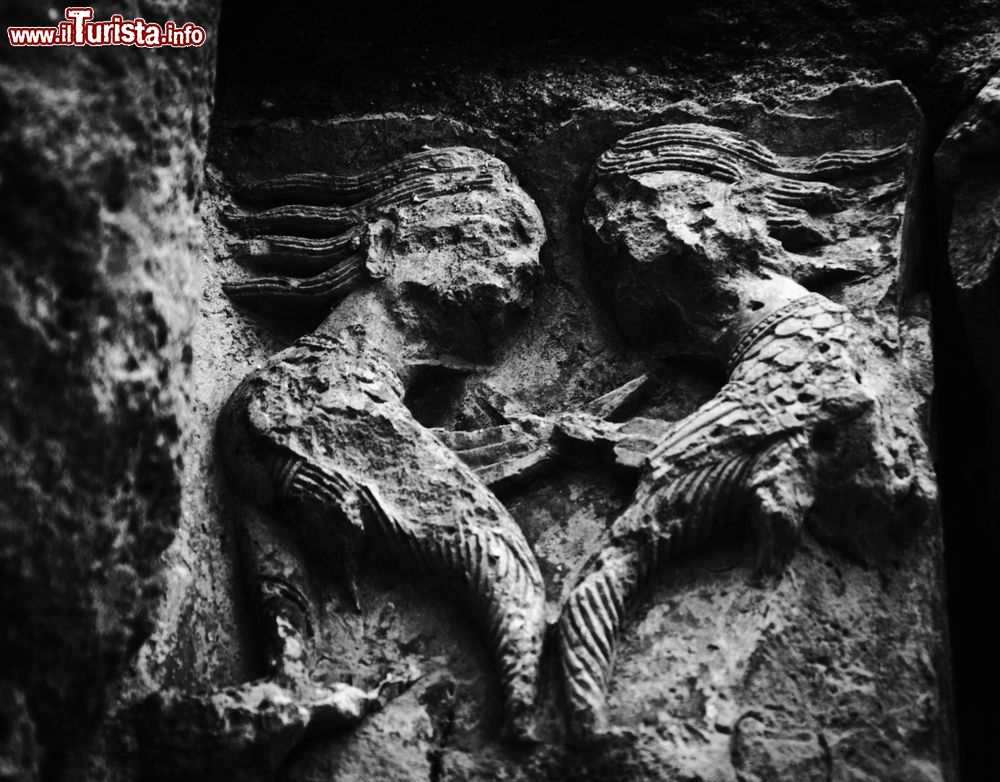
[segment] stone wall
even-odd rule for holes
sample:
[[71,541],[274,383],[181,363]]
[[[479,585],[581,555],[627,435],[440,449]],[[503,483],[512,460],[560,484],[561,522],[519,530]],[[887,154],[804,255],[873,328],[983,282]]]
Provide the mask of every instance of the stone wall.
[[[201,49],[155,52],[118,48],[12,49],[5,40],[0,52],[0,317],[4,334],[0,362],[0,574],[3,737],[4,779],[57,778],[82,767],[108,692],[154,627],[161,572],[160,554],[174,537],[180,517],[181,473],[190,399],[191,332],[199,293],[198,252],[202,234],[197,215],[213,95],[215,6],[213,2],[95,3],[96,19],[112,15],[197,21],[212,32],[212,44]],[[48,8],[32,2],[7,2],[0,13],[1,26],[52,24]]]

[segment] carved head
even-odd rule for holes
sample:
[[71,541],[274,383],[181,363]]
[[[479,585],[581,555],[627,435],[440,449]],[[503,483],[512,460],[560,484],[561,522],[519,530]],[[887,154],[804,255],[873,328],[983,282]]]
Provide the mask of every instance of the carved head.
[[694,123],[647,128],[622,139],[599,159],[585,213],[595,241],[595,275],[626,337],[632,342],[668,352],[724,356],[740,333],[773,309],[806,291],[791,279],[796,264],[794,255],[830,242],[822,217],[842,209],[844,191],[827,181],[864,172],[898,156],[901,149],[876,152],[837,152],[814,158],[783,158],[739,133],[712,126]]
[[541,271],[539,252],[546,236],[540,211],[503,162],[479,150],[461,147],[430,151],[433,170],[422,174],[422,195],[411,197],[390,196],[390,203],[377,209],[378,221],[370,220],[371,232],[368,273],[383,280],[392,303],[391,310],[407,330],[464,353],[476,353],[506,331],[511,320],[528,306]]
[[227,294],[239,303],[278,315],[315,318],[331,311],[347,294],[373,281],[380,282],[386,295],[386,309],[406,335],[432,341],[444,349],[469,354],[490,347],[507,328],[512,317],[530,305],[533,288],[541,273],[539,253],[546,236],[539,210],[502,161],[482,151],[464,146],[429,150],[408,155],[383,168],[348,177],[309,173],[244,186],[243,197],[258,203],[282,204],[264,211],[231,213],[228,221],[257,236],[247,243],[242,256],[284,259],[288,274],[226,285]]

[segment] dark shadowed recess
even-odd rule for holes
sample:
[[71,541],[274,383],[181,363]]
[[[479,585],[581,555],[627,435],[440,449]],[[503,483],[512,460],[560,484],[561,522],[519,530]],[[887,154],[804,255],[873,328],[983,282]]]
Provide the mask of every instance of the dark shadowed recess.
[[340,3],[311,0],[286,5],[228,0],[223,5],[219,95],[222,105],[271,103],[294,106],[299,114],[359,111],[424,99],[444,110],[463,106],[465,96],[449,90],[456,68],[474,70],[487,65],[500,75],[523,69],[572,64],[582,70],[626,56],[635,66],[713,79],[751,62],[768,62],[784,52],[853,53],[856,65],[883,63],[902,77],[920,72],[930,64],[936,43],[967,15],[979,13],[983,0],[950,3],[937,0],[772,0],[768,2],[683,2],[584,4],[442,2],[414,3],[398,8],[375,3]]
[[832,82],[862,68],[878,68],[908,84],[927,116],[923,188],[914,241],[922,249],[916,285],[930,289],[933,299],[937,383],[934,430],[944,519],[950,614],[963,780],[993,778],[991,746],[1000,727],[996,711],[998,671],[988,634],[995,622],[996,562],[1000,554],[995,531],[996,508],[989,507],[988,442],[982,423],[991,401],[976,374],[948,274],[945,240],[947,228],[936,216],[929,157],[966,100],[934,70],[941,51],[973,30],[996,25],[994,0],[907,0],[796,0],[582,4],[560,7],[538,3],[413,3],[400,11],[380,4],[306,0],[290,4],[266,4],[257,0],[224,1],[217,92],[219,116],[248,119],[287,116],[329,116],[390,110],[445,114],[495,130],[516,143],[542,131],[543,119],[568,119],[572,105],[546,105],[547,118],[492,103],[490,91],[475,89],[482,74],[511,83],[527,72],[555,72],[560,79],[589,78],[631,65],[680,85],[675,99],[685,98],[685,83],[708,95],[734,71],[759,69],[765,74],[785,56],[815,58]]

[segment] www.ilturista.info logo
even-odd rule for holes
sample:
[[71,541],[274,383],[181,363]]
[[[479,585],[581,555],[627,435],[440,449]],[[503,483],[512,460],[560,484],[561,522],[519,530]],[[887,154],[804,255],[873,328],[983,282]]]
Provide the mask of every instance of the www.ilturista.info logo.
[[44,27],[9,27],[7,31],[10,45],[21,47],[84,46],[112,46],[116,45],[149,48],[171,47],[176,48],[201,47],[206,41],[207,35],[204,28],[189,22],[178,24],[172,21],[161,24],[138,18],[129,20],[118,14],[112,15],[108,21],[93,21],[94,11],[93,7],[69,7],[64,10],[65,19],[54,26]]

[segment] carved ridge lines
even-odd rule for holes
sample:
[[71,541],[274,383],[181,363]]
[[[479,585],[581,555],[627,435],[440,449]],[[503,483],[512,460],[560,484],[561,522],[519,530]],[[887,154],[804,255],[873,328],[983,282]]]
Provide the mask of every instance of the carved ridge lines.
[[263,232],[280,232],[291,231],[301,233],[314,232],[316,236],[331,236],[349,229],[358,228],[362,223],[362,217],[355,209],[336,206],[325,206],[294,204],[277,206],[254,212],[232,211],[225,214],[226,222],[244,230]]
[[[363,233],[360,226],[334,237],[304,237],[289,235],[263,235],[247,241],[237,252],[236,257],[247,259],[259,257],[271,257],[296,259],[305,271],[319,272],[326,268],[326,263],[345,259],[358,252],[363,246]],[[317,261],[311,269],[308,264],[313,260]]]
[[[731,183],[745,178],[744,166],[748,164],[759,171],[787,180],[799,180],[802,195],[810,195],[812,188],[806,182],[819,179],[830,179],[864,173],[899,159],[907,150],[906,145],[880,150],[844,150],[825,154],[804,166],[796,165],[796,158],[778,156],[762,145],[737,132],[698,123],[659,126],[636,132],[620,140],[599,159],[596,169],[597,177],[606,177],[616,173],[633,175],[673,170],[688,170],[709,175]],[[792,188],[786,188],[786,197],[792,194]]]
[[[612,669],[616,639],[621,629],[625,612],[640,587],[664,561],[704,545],[738,502],[754,462],[752,454],[740,453],[723,460],[683,473],[667,486],[638,499],[614,526],[609,543],[602,552],[595,567],[568,596],[559,623],[561,667],[571,711],[574,716],[573,730],[600,728],[605,720],[606,689]],[[649,529],[649,520],[663,514],[669,515],[669,522],[652,522],[659,529],[651,546],[629,531],[636,528]]]
[[295,199],[313,203],[328,203],[345,207],[360,202],[392,187],[430,173],[470,170],[463,156],[448,148],[419,151],[380,167],[354,175],[337,175],[319,172],[307,172],[240,184],[236,190],[243,199],[259,203],[284,202]]
[[[503,209],[498,214],[508,219],[527,197],[503,160],[471,147],[450,147],[417,152],[373,171],[347,177],[317,173],[304,173],[255,183],[245,182],[237,186],[236,202],[222,208],[222,221],[243,234],[243,241],[234,254],[239,260],[253,260],[264,270],[278,272],[272,276],[227,284],[223,289],[236,301],[257,310],[285,317],[308,318],[327,310],[366,279],[357,269],[380,269],[387,258],[399,260],[427,249],[424,243],[440,241],[443,228],[427,215],[453,211],[455,221],[471,214],[480,215],[488,203]],[[245,203],[265,208],[243,207]],[[375,242],[375,257],[369,253]],[[460,241],[452,236],[447,243]]]
[[743,415],[743,409],[737,400],[726,397],[718,397],[709,401],[689,416],[678,422],[649,453],[646,461],[650,466],[649,478],[653,482],[659,482],[666,473],[668,463],[666,457],[674,454],[696,440],[709,430],[709,426],[725,428]]
[[500,673],[505,702],[512,711],[526,714],[533,705],[537,690],[535,669],[541,646],[542,603],[540,599],[543,587],[541,575],[533,556],[522,545],[522,539],[514,539],[493,530],[466,523],[444,535],[403,522],[387,508],[374,487],[362,483],[360,489],[369,519],[401,563],[417,560],[430,571],[457,578],[465,584],[485,614],[483,621]]
[[329,269],[313,276],[304,278],[268,278],[239,282],[223,282],[223,290],[235,300],[243,302],[256,294],[276,294],[284,296],[321,297],[332,299],[341,298],[355,288],[365,279],[366,273],[363,257],[358,254],[338,262]]
[[[290,178],[243,185],[242,192],[251,201],[257,200],[269,203],[283,195],[301,198],[302,203],[284,203],[253,212],[234,211],[228,215],[228,221],[235,226],[259,232],[293,230],[299,233],[314,232],[321,236],[335,235],[339,231],[359,228],[367,215],[410,202],[417,203],[430,199],[476,190],[514,185],[508,170],[503,162],[464,147],[445,150],[432,150],[414,164],[398,169],[406,175],[397,178],[375,175],[364,180],[370,184],[355,188],[358,199],[323,197],[324,189],[318,184],[333,176],[319,173],[296,175]],[[262,188],[263,194],[255,198],[257,187]],[[439,168],[441,161],[451,164]]]

